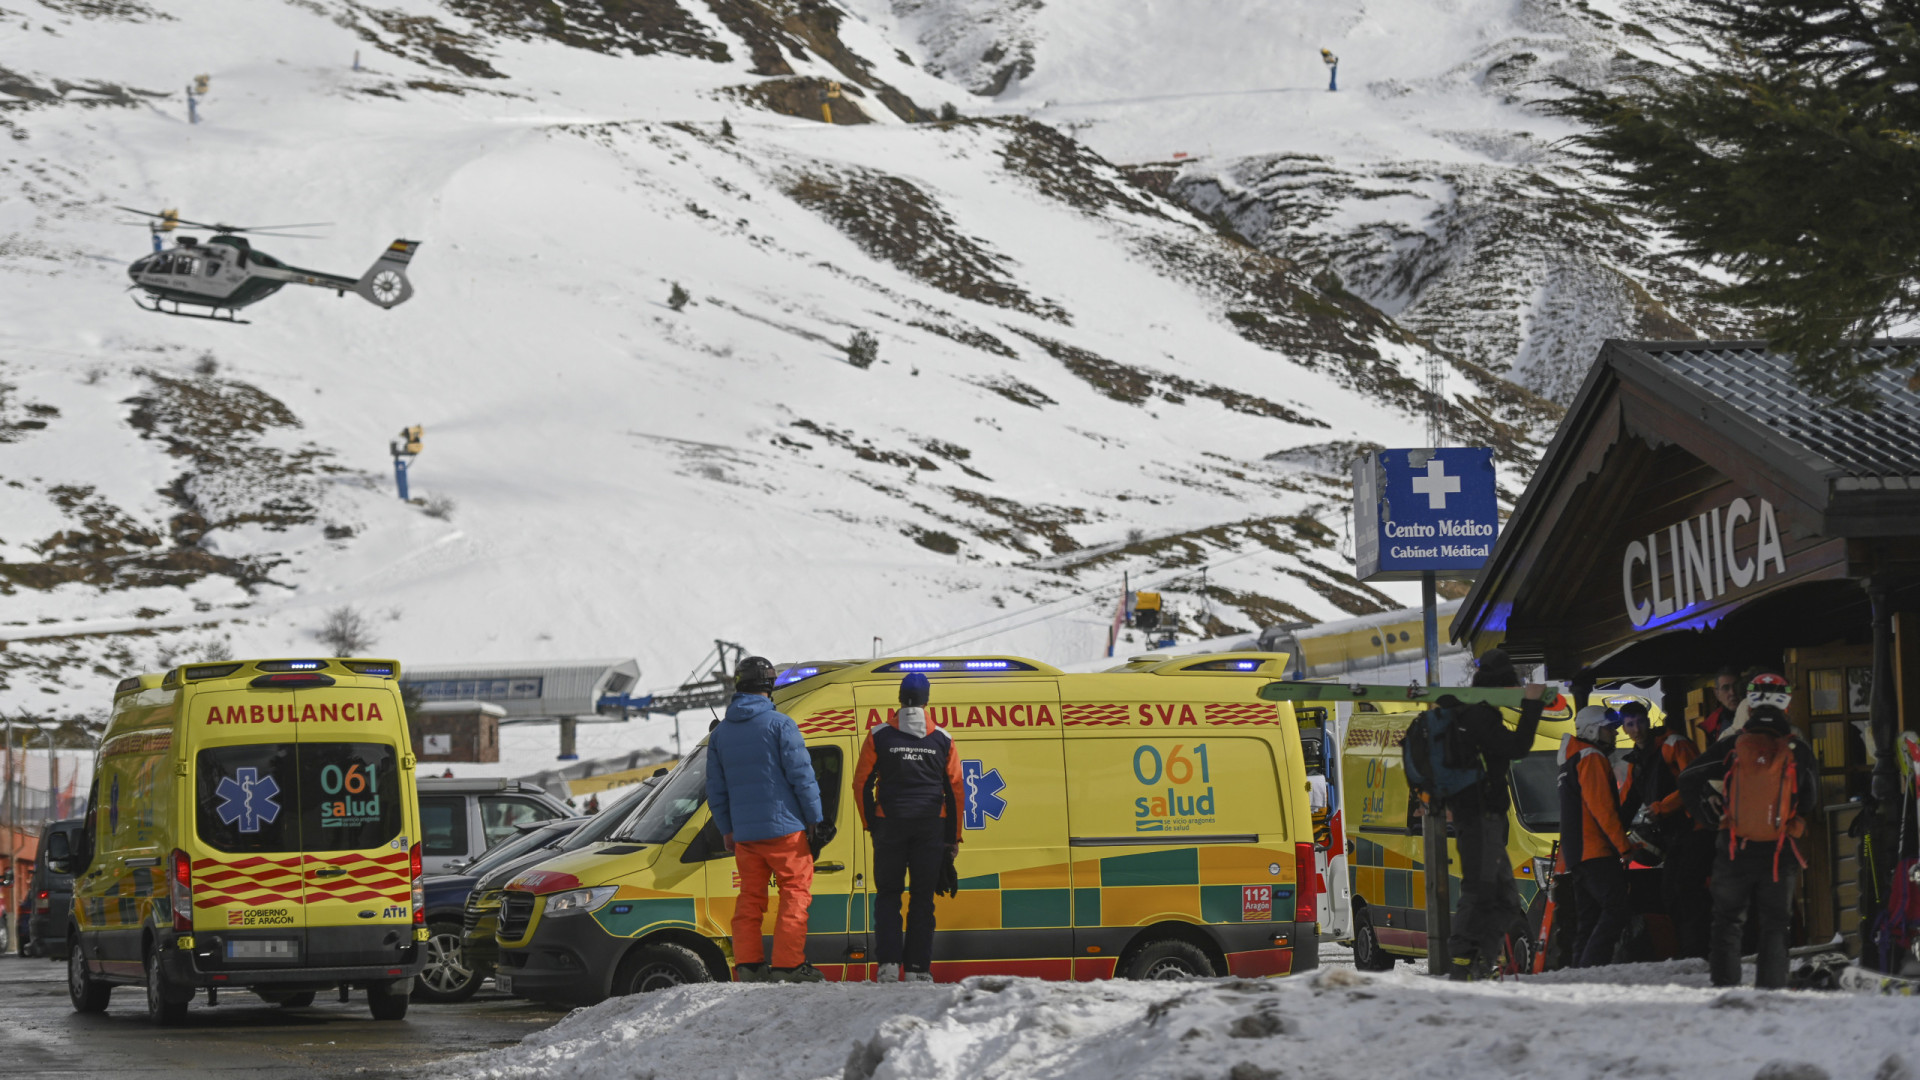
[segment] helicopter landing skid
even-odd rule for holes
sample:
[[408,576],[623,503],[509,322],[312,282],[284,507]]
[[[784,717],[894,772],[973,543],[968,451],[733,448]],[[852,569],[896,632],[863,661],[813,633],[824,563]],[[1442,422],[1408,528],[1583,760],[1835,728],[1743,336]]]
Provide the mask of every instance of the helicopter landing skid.
[[[150,303],[137,296],[133,298],[136,305],[147,311],[177,317],[226,322],[237,325],[250,325],[250,321],[237,318],[237,309],[207,305],[210,312],[206,314],[185,310],[179,302],[154,298]],[[172,303],[172,309],[163,305]]]

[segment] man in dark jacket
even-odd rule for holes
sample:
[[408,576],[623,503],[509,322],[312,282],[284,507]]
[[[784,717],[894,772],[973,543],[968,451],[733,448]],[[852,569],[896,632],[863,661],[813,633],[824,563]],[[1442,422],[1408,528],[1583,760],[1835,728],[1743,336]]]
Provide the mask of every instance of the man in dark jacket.
[[[959,809],[965,803],[961,764],[949,734],[933,726],[926,712],[930,689],[926,676],[917,672],[905,675],[899,689],[900,707],[888,723],[875,726],[863,744],[853,781],[864,824],[874,837],[874,910],[875,948],[879,982],[900,982],[903,964],[906,982],[929,982],[935,926],[934,896],[944,865],[955,857],[961,839]],[[911,886],[905,932],[903,939],[900,903],[910,880]]]
[[[1747,722],[1737,735],[1715,741],[1679,778],[1681,794],[1697,818],[1717,826],[1711,888],[1713,908],[1709,962],[1713,986],[1737,986],[1742,982],[1741,943],[1750,906],[1758,914],[1756,987],[1777,989],[1786,987],[1791,909],[1804,859],[1798,842],[1816,818],[1818,765],[1810,746],[1796,734],[1785,714],[1791,687],[1777,674],[1762,674],[1749,684]],[[1757,818],[1774,819],[1773,839],[1744,836],[1741,821],[1752,822]],[[1775,765],[1778,782],[1765,770]],[[1790,759],[1779,760],[1782,745]]]
[[[804,960],[813,863],[809,840],[824,822],[820,792],[806,747],[794,721],[776,709],[770,699],[776,675],[772,664],[762,657],[747,657],[736,668],[736,692],[721,723],[712,730],[707,743],[706,791],[714,822],[737,861],[739,892],[732,921],[734,957],[739,981],[818,982],[825,976]],[[779,902],[771,969],[766,965],[762,932],[770,877],[778,882]]]
[[[1645,706],[1635,700],[1621,706],[1622,729],[1636,744],[1627,757],[1629,772],[1622,798],[1621,819],[1638,833],[1645,828],[1660,847],[1662,904],[1674,926],[1677,956],[1706,958],[1711,911],[1707,882],[1713,859],[1713,832],[1690,815],[1679,792],[1678,778],[1700,753],[1694,742],[1673,725],[1671,713],[1668,726],[1653,727]],[[1645,824],[1637,820],[1644,811]]]
[[[1484,775],[1481,781],[1444,800],[1444,809],[1455,828],[1461,871],[1461,893],[1453,918],[1448,947],[1452,962],[1451,978],[1462,980],[1488,977],[1500,968],[1507,934],[1524,915],[1508,851],[1509,763],[1531,751],[1543,709],[1543,685],[1531,684],[1526,691],[1516,728],[1508,728],[1500,710],[1485,704],[1464,705],[1451,695],[1439,698],[1438,707],[1454,710],[1451,726],[1458,726],[1458,747],[1478,761]],[[1481,658],[1472,681],[1475,687],[1518,687],[1519,676],[1504,650],[1494,649]]]

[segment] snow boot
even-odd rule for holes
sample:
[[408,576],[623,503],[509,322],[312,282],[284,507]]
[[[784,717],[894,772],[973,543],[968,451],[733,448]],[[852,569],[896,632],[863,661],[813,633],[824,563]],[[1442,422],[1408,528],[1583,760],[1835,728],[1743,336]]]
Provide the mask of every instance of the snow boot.
[[760,963],[742,964],[737,965],[735,971],[735,978],[738,983],[765,983],[773,980],[770,970],[765,962]]
[[769,981],[784,983],[816,983],[825,981],[825,975],[810,964],[804,963],[794,968],[769,968]]
[[909,983],[924,983],[931,984],[934,980],[930,972],[924,971],[908,970],[905,975],[905,981]]
[[878,966],[876,982],[889,984],[899,982],[901,978],[901,965],[894,963],[883,963]]

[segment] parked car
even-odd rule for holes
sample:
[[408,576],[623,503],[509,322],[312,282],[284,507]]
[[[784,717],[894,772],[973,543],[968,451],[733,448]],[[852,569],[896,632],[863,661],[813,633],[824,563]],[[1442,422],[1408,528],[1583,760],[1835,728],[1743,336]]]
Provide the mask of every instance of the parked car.
[[533,784],[505,778],[420,778],[417,782],[421,818],[424,870],[428,875],[457,873],[500,841],[516,834],[522,825],[577,815],[575,811],[543,788]]
[[463,949],[463,924],[468,896],[483,876],[504,865],[519,865],[524,857],[545,855],[569,835],[594,818],[571,817],[530,822],[519,827],[517,834],[501,842],[466,867],[462,873],[432,876],[422,880],[428,933],[426,966],[415,981],[412,999],[428,1003],[453,1003],[469,999],[489,973],[466,960]]
[[498,950],[495,935],[499,905],[506,885],[527,871],[550,859],[606,840],[638,811],[657,788],[668,770],[662,768],[651,777],[624,792],[607,808],[551,848],[529,849],[510,860],[494,864],[483,873],[467,897],[463,923],[463,961],[482,978],[491,976],[497,966]]
[[[73,883],[72,875],[54,871],[49,864],[50,859],[42,859],[35,867],[21,903],[21,914],[24,926],[19,943],[20,954],[44,957],[64,961],[67,957],[66,929],[69,923]],[[57,821],[48,826],[42,838],[42,845],[49,856],[64,857],[79,847],[87,819],[79,818]]]

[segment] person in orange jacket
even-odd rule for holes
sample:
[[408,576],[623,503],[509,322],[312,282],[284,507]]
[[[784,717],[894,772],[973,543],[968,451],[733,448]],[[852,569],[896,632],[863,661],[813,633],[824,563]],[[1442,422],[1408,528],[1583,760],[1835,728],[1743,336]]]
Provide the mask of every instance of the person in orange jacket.
[[[899,691],[900,707],[886,724],[876,725],[864,741],[853,779],[864,826],[873,837],[875,861],[874,923],[879,982],[900,982],[903,966],[907,982],[929,982],[935,924],[934,898],[943,867],[957,856],[964,792],[961,764],[950,735],[934,726],[926,710],[931,690],[926,676],[915,671],[904,676]],[[903,890],[910,894],[904,935],[900,907]]]
[[1699,755],[1698,747],[1685,733],[1670,726],[1654,728],[1644,705],[1634,700],[1621,706],[1622,730],[1636,745],[1625,760],[1629,770],[1621,790],[1621,817],[1636,829],[1649,828],[1661,851],[1662,904],[1675,929],[1676,956],[1706,958],[1712,905],[1706,882],[1713,858],[1712,831],[1694,819],[1682,801],[1677,778]]
[[1563,737],[1558,778],[1561,812],[1561,850],[1573,877],[1578,919],[1572,955],[1577,967],[1607,965],[1632,914],[1625,863],[1630,847],[1621,817],[1615,778],[1608,752],[1614,747],[1619,718],[1615,711],[1599,705],[1585,706],[1575,716],[1575,733]]

